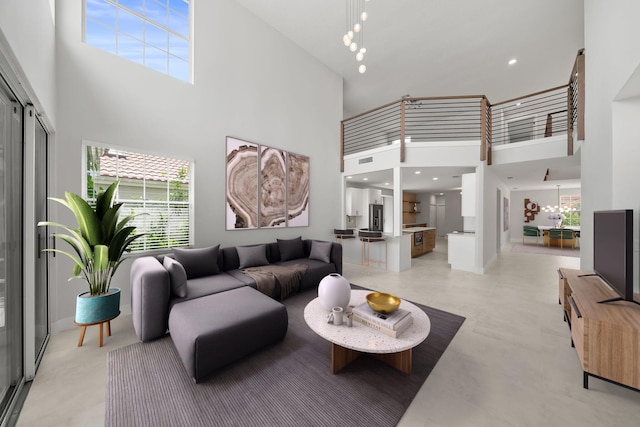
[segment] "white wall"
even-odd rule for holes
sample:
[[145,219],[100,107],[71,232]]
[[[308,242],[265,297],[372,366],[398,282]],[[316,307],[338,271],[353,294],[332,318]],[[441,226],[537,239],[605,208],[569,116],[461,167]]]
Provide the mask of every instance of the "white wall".
[[476,238],[479,239],[479,247],[480,265],[485,272],[497,258],[498,250],[498,238],[500,247],[502,250],[513,234],[514,226],[511,214],[509,218],[509,228],[505,232],[504,227],[503,200],[498,200],[497,195],[499,188],[500,192],[500,197],[509,199],[510,212],[513,202],[509,188],[491,171],[491,167],[482,164],[476,171],[478,184],[482,190],[482,195],[477,202],[478,204],[478,212],[482,212],[482,216],[477,218]]
[[[32,103],[40,114],[44,115],[45,124],[50,132],[55,129],[55,34],[53,14],[49,0],[31,0],[27,2],[20,0],[2,0],[0,4],[0,47],[4,53],[9,55],[19,69],[15,70],[20,78],[19,85],[23,87],[29,97],[28,101]],[[11,52],[4,52],[7,47]]]
[[[340,224],[339,123],[342,117],[342,79],[290,41],[232,0],[198,1],[195,16],[194,56],[195,72],[194,84],[188,84],[111,55],[82,43],[82,1],[57,2],[57,66],[59,142],[55,172],[57,179],[54,195],[61,195],[65,190],[81,192],[81,141],[87,140],[169,155],[186,156],[195,158],[195,246],[219,244],[225,246],[273,241],[301,235],[305,238],[332,239],[332,228]],[[311,161],[310,227],[289,229],[225,231],[225,138],[226,134],[309,156]],[[74,309],[74,295],[84,289],[81,282],[66,283],[70,265],[58,258],[59,267],[54,284],[57,301],[51,306],[55,330],[70,327]],[[123,287],[122,310],[127,310],[130,298],[128,272],[130,263],[125,263],[113,285]],[[63,213],[59,212],[60,219],[69,220]]]
[[[627,116],[630,110],[621,105],[619,110],[614,108],[614,100],[632,74],[640,64],[640,50],[637,45],[640,38],[640,27],[637,20],[640,15],[640,3],[636,0],[618,0],[611,2],[603,2],[599,0],[585,0],[585,32],[586,92],[585,142],[582,147],[582,227],[588,230],[593,228],[593,210],[620,208],[634,208],[636,249],[637,247],[640,194],[636,184],[640,175],[638,160],[640,156],[637,138],[633,138],[630,129],[638,123],[638,116]],[[581,233],[581,268],[590,269],[593,265],[593,240],[590,233]],[[636,276],[638,271],[637,251],[634,258]],[[636,278],[636,293],[638,290],[638,282]],[[612,126],[616,122],[616,133]]]
[[444,233],[445,235],[450,232],[463,230],[463,218],[461,214],[461,195],[459,190],[453,190],[444,192],[445,204],[445,215],[446,217]]

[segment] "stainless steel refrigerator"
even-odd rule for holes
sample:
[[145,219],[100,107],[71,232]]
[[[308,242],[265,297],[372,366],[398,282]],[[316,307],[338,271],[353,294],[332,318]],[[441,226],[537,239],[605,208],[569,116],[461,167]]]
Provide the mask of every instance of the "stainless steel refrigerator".
[[383,204],[369,204],[369,230],[374,231],[383,231]]

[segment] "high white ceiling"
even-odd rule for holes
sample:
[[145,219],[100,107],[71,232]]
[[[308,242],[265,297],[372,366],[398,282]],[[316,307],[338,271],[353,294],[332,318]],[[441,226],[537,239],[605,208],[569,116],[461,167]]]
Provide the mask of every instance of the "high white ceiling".
[[[367,72],[360,75],[355,57],[342,43],[342,37],[346,31],[347,0],[235,0],[344,78],[344,116],[348,117],[398,99],[407,94],[412,96],[485,95],[494,103],[567,83],[577,51],[584,47],[583,24],[583,0],[371,0],[366,3],[369,18],[364,26]],[[537,165],[519,165],[514,172],[522,176],[519,188],[529,188],[534,182],[525,182],[525,175],[536,177],[549,166]],[[576,175],[562,179],[579,180],[579,162]],[[516,57],[517,63],[511,66],[506,63]],[[502,175],[514,176],[508,170]],[[564,170],[564,166],[558,164],[558,170]]]

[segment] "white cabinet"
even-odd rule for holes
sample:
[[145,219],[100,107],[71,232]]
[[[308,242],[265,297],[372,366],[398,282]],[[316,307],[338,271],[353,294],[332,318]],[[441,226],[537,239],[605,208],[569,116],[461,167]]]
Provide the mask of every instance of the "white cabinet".
[[[363,206],[363,190],[358,188],[346,187],[346,193],[345,214],[348,216],[361,216],[365,214],[362,208]],[[368,204],[367,207],[368,210]]]
[[464,217],[476,217],[476,173],[470,173],[468,174],[462,174],[462,187],[461,210],[461,215]]
[[448,261],[453,270],[461,270],[481,274],[476,267],[476,246],[476,241],[475,234],[471,233],[448,233]]
[[347,187],[346,190],[345,214],[349,216],[363,216],[368,218],[369,204],[382,204],[382,191],[374,189],[366,189]]
[[380,190],[372,189],[368,189],[367,192],[367,207],[369,203],[370,204],[381,204],[383,203],[382,196],[382,191]]

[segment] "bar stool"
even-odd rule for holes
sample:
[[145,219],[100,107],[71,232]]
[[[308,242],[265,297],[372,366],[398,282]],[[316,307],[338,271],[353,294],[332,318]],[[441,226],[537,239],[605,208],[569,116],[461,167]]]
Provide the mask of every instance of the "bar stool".
[[334,237],[336,242],[342,244],[342,241],[348,239],[353,239],[356,237],[353,229],[334,229]]
[[[359,233],[359,237],[362,243],[362,256],[361,263],[363,269],[368,269],[373,264],[384,265],[386,271],[388,267],[387,264],[388,255],[387,252],[387,243],[385,238],[381,236],[381,233],[377,232],[372,232],[362,231]],[[384,243],[385,246],[384,261],[375,260],[371,258],[370,251],[370,247],[371,243],[378,243],[380,242]]]

